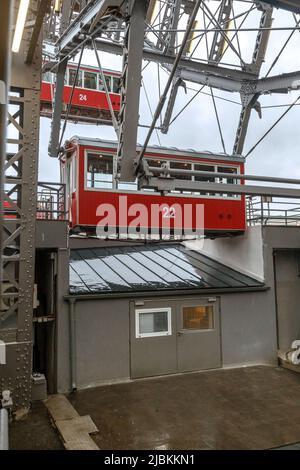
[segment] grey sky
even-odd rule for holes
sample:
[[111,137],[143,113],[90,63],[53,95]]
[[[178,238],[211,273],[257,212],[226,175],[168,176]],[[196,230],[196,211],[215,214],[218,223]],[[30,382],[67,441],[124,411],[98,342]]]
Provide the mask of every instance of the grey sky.
[[[295,106],[247,159],[247,173],[291,177],[300,177],[300,167],[297,163],[299,158],[300,136],[299,124],[300,106]],[[212,104],[211,97],[200,93],[197,97],[172,125],[167,135],[158,134],[162,145],[200,150],[223,151]],[[58,161],[47,156],[50,128],[50,119],[41,118],[40,159],[39,180],[59,181]],[[241,106],[216,99],[227,152],[231,153]],[[257,113],[253,110],[244,150],[245,154],[283,112],[286,108],[263,109],[263,118],[259,119]],[[287,47],[270,75],[278,74],[300,69],[300,32],[296,31]],[[64,140],[75,134],[92,137],[114,139],[115,135],[113,128],[108,126],[83,125],[68,123],[64,137]],[[150,64],[143,73],[143,79],[152,110],[156,107],[159,96],[157,64]],[[262,68],[263,77],[291,31],[276,31],[271,34],[265,62]],[[299,94],[299,90],[283,95],[265,95],[259,99],[262,106],[291,103]],[[239,34],[243,60],[250,62],[256,33],[244,32]],[[278,10],[273,10],[274,27],[294,26],[295,22],[291,13]],[[141,87],[140,122],[148,125],[151,121],[151,116],[145,95],[145,89]],[[101,53],[102,66],[121,71],[121,57],[113,56]],[[196,92],[189,90],[185,96],[184,90],[180,89],[173,115],[174,117]],[[239,102],[239,95],[218,90],[214,90],[215,95]],[[83,61],[84,64],[96,65],[94,55],[91,51],[86,51]],[[256,12],[243,27],[252,27],[257,25],[258,16]],[[223,60],[234,62],[237,58],[233,52],[228,50]],[[161,90],[167,77],[166,73],[160,69]],[[140,129],[138,140],[142,143],[146,133],[146,129]],[[152,136],[151,144],[159,144],[155,131]],[[195,90],[199,89],[199,85],[187,82],[187,86]],[[245,11],[245,4],[239,7]],[[207,86],[203,91],[209,93]]]

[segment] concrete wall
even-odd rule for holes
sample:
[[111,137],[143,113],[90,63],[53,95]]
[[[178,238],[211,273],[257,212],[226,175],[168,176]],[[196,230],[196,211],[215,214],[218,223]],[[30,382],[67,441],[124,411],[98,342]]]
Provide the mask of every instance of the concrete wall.
[[[93,386],[103,383],[126,380],[130,378],[129,310],[130,299],[108,299],[106,300],[89,300],[76,302],[76,355],[77,385],[79,389]],[[249,293],[231,294],[220,295],[221,323],[221,345],[223,366],[236,366],[250,364],[275,364],[277,356],[276,343],[276,319],[273,312],[268,307],[270,292],[266,291]],[[60,341],[58,379],[58,392],[64,392],[70,389],[69,358],[69,336],[68,315],[66,311],[64,316],[60,321]],[[179,295],[167,298],[171,302],[182,300]],[[190,300],[201,299],[201,296],[189,296]],[[161,300],[165,305],[165,300],[162,296]],[[147,301],[147,297],[143,297],[143,301]]]
[[95,385],[104,382],[108,382],[118,380],[128,379],[130,375],[130,371],[129,366],[130,362],[129,339],[129,312],[128,301],[114,299],[103,301],[83,301],[77,302],[75,311],[76,317],[76,335],[77,339],[76,343],[77,355],[77,384],[78,388]]
[[263,292],[257,292],[238,294],[227,294],[222,296],[221,301],[221,320],[222,346],[223,366],[233,366],[255,364],[276,364],[277,360],[277,351],[276,318],[275,311],[270,304],[273,295],[271,291],[265,291]]
[[249,227],[244,235],[231,237],[218,238],[213,240],[207,239],[200,241],[188,242],[185,244],[193,249],[198,249],[204,254],[243,273],[256,278],[260,280],[264,280],[263,250],[262,230],[260,225],[255,227]]
[[300,339],[300,280],[299,271],[300,251],[275,251],[275,258],[276,293],[277,301],[278,336],[278,343],[279,349],[284,350],[289,349],[293,340]]
[[[222,361],[224,367],[254,364],[277,364],[277,326],[273,252],[279,249],[300,249],[300,228],[272,227],[250,229],[246,236],[208,242],[207,254],[233,267],[241,266],[240,270],[264,279],[269,290],[262,292],[220,294],[221,320]],[[116,380],[126,380],[130,377],[129,340],[129,303],[131,299],[108,299],[102,300],[76,301],[76,310],[77,386],[82,388]],[[59,282],[58,300],[57,343],[57,391],[64,392],[69,390],[70,382],[68,305],[62,296],[66,294],[68,289],[66,271],[68,258],[67,250],[60,255],[61,275],[65,279]],[[175,301],[181,297],[171,296]]]

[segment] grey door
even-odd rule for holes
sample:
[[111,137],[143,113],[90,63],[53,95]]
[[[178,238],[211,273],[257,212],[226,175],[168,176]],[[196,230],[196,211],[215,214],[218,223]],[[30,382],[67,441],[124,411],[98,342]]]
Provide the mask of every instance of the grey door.
[[277,251],[274,255],[275,263],[276,285],[277,314],[278,332],[278,343],[279,349],[286,350],[290,348],[293,340],[299,339],[300,331],[300,317],[299,313],[300,297],[300,284],[299,269],[300,251],[288,251]]
[[130,310],[131,336],[131,377],[134,378],[168,374],[177,372],[177,336],[176,313],[176,305],[171,301],[164,300],[160,301],[146,301],[137,305],[131,301]]
[[152,301],[146,301],[135,303],[131,302],[130,308],[131,330],[131,377],[135,378],[214,368],[221,367],[220,321],[219,300],[201,298],[196,300],[184,299],[180,300],[168,299]]
[[208,369],[221,367],[220,321],[219,300],[206,299],[202,299],[181,301],[177,308],[177,347],[178,369],[179,372]]

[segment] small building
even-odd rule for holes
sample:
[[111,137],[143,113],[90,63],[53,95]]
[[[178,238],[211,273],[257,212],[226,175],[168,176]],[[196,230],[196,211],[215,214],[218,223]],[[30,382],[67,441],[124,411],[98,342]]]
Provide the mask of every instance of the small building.
[[49,392],[61,392],[139,378],[192,371],[263,364],[278,365],[278,349],[288,349],[292,341],[299,338],[300,324],[299,307],[300,299],[300,276],[299,272],[300,232],[298,226],[250,226],[242,237],[207,239],[200,248],[196,242],[166,243],[124,242],[77,236],[68,237],[69,246],[65,245],[61,234],[60,244],[48,226],[49,222],[40,220],[37,241],[37,296],[40,302],[36,314],[36,339],[34,349],[35,370],[46,374]]

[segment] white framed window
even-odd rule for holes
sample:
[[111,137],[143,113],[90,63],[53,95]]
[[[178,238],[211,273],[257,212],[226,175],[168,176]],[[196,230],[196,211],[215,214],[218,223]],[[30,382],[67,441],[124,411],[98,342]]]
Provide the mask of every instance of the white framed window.
[[135,310],[135,316],[136,338],[141,338],[163,336],[168,336],[172,334],[171,317],[171,307],[163,308],[159,308],[139,309]]
[[87,152],[86,179],[86,188],[98,188],[113,189],[113,155],[103,153],[103,154],[91,152]]

